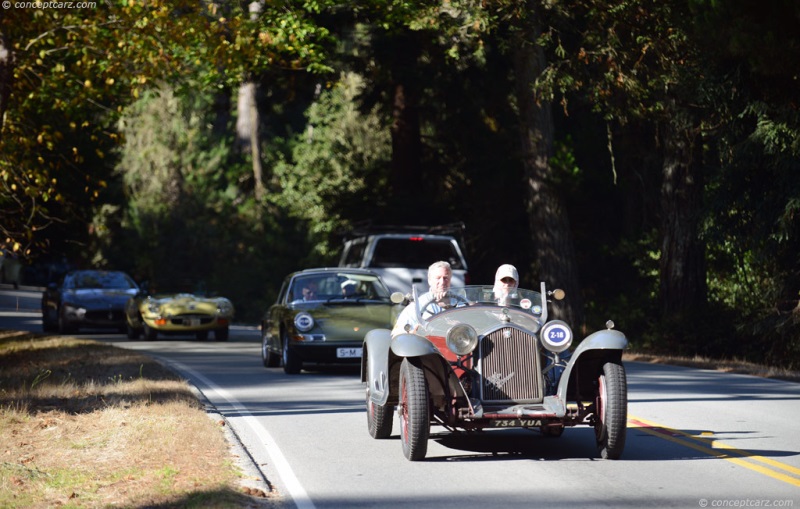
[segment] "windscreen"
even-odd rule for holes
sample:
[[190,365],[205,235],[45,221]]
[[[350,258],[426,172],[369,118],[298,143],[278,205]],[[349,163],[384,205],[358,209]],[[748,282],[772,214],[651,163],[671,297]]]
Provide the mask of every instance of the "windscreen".
[[429,239],[422,237],[410,236],[406,238],[382,238],[376,244],[372,259],[371,267],[382,268],[400,267],[414,269],[426,269],[433,263],[441,260],[448,261],[454,270],[460,270],[464,268],[461,262],[461,258],[452,241],[445,239]]

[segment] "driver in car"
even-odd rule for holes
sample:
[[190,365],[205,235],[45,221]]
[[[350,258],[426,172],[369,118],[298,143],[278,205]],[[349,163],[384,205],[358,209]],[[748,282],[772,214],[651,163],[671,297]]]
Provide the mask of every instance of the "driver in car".
[[[427,319],[443,310],[457,305],[457,299],[446,296],[450,288],[452,273],[451,265],[446,261],[437,261],[428,268],[428,282],[430,290],[419,296],[419,307],[423,319]],[[400,314],[392,331],[392,336],[406,332],[406,325],[410,326],[409,332],[416,332],[420,325],[417,320],[415,303],[411,301]]]

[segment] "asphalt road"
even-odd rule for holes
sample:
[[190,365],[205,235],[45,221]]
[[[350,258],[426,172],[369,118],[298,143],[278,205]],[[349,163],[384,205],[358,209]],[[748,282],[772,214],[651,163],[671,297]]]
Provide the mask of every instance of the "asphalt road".
[[[402,455],[396,417],[392,437],[376,441],[368,436],[364,405],[364,389],[356,369],[307,371],[295,376],[261,366],[258,329],[241,325],[232,328],[230,342],[198,342],[190,338],[148,342],[127,340],[123,335],[106,333],[80,335],[156,356],[191,380],[223,414],[263,473],[282,495],[284,507],[319,508],[415,507],[420,508],[551,507],[612,508],[627,507],[800,507],[800,442],[797,431],[800,420],[800,384],[686,368],[628,362],[629,412],[627,445],[621,461],[598,460],[591,428],[568,428],[561,438],[549,438],[525,430],[494,430],[486,433],[455,435],[434,426],[426,461],[410,463]],[[37,293],[0,290],[0,329],[41,330]]]

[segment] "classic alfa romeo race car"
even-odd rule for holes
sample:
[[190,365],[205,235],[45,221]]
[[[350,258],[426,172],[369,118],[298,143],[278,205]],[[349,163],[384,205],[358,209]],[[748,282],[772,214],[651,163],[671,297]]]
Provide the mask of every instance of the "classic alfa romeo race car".
[[[392,433],[393,411],[397,408],[403,453],[409,461],[425,459],[431,425],[439,425],[451,431],[480,431],[490,428],[534,428],[546,436],[559,437],[566,427],[586,425],[594,428],[598,451],[602,458],[618,459],[623,451],[626,435],[627,407],[627,386],[625,370],[621,360],[627,341],[624,334],[613,329],[614,323],[608,320],[605,329],[590,334],[571,352],[573,332],[566,322],[548,319],[548,298],[563,299],[563,290],[547,291],[543,282],[539,292],[521,289],[499,304],[491,286],[470,286],[450,290],[449,297],[454,306],[424,319],[426,305],[414,293],[413,300],[420,327],[392,337],[389,329],[372,329],[364,338],[361,379],[366,385],[366,406],[369,435],[377,439],[388,438]],[[403,299],[402,294],[393,294],[393,302]]]

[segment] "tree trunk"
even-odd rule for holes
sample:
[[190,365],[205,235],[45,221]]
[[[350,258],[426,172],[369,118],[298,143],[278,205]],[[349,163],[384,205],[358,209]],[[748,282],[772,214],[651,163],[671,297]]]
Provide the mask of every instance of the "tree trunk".
[[14,53],[7,36],[6,32],[0,30],[0,139],[2,139],[3,125],[12,87],[14,67]]
[[419,93],[416,87],[418,44],[415,36],[411,34],[399,38],[397,46],[403,48],[398,57],[397,66],[393,70],[393,94],[391,134],[392,148],[391,170],[394,196],[405,205],[401,208],[409,221],[421,221],[425,217],[408,217],[408,213],[420,213],[425,216],[425,201],[421,194],[425,190],[421,166],[422,151],[420,129],[419,106]]
[[257,201],[261,201],[265,193],[261,158],[262,156],[259,136],[260,114],[258,108],[257,97],[258,87],[255,81],[249,80],[241,84],[237,106],[238,112],[237,127],[237,136],[242,147],[249,147],[252,158],[254,185],[254,194]]
[[521,31],[516,42],[514,64],[516,83],[516,93],[520,118],[521,149],[525,182],[529,194],[528,211],[534,247],[534,257],[538,263],[539,279],[546,282],[549,288],[562,288],[567,294],[567,298],[554,308],[554,316],[566,321],[576,328],[581,328],[584,324],[583,301],[580,288],[574,244],[567,214],[562,199],[552,183],[552,170],[549,163],[553,145],[554,127],[550,102],[538,100],[533,90],[534,81],[544,68],[546,63],[543,51],[535,42],[540,33],[540,27],[537,20],[528,20],[525,29]]
[[664,160],[661,199],[663,217],[660,268],[660,309],[662,318],[680,322],[690,318],[692,314],[704,308],[707,296],[705,256],[705,246],[699,236],[703,187],[702,162],[702,144],[698,134],[699,129],[687,123],[682,124],[675,118],[681,115],[676,115],[663,129]]

